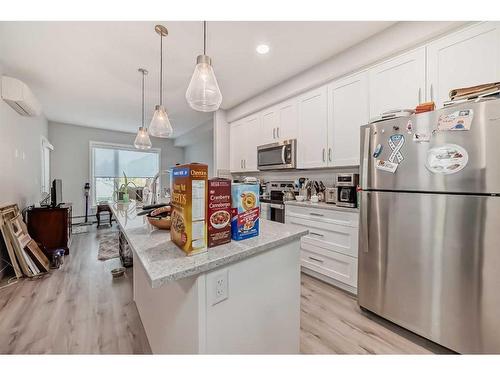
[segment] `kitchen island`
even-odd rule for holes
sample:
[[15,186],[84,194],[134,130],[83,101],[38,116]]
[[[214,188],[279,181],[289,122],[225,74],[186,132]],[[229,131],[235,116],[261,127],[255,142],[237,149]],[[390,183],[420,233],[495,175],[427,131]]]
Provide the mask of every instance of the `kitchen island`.
[[309,231],[299,226],[281,224],[261,219],[260,236],[242,241],[236,241],[210,249],[205,253],[187,257],[171,240],[169,232],[155,229],[148,224],[143,216],[138,216],[134,202],[127,204],[112,204],[111,208],[123,233],[133,252],[134,262],[134,298],[153,353],[166,354],[194,353],[207,354],[242,354],[246,353],[265,354],[280,353],[295,354],[299,352],[300,310],[300,238]]

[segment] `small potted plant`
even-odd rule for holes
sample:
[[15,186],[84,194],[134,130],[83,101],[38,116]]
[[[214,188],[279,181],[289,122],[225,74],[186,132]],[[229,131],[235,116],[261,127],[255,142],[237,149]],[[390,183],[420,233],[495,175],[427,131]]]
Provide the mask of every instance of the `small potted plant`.
[[128,179],[125,173],[123,171],[124,178],[124,182],[118,189],[116,193],[118,203],[119,202],[125,203],[129,202],[129,198],[128,189],[129,186],[133,186],[136,187],[136,186],[132,181],[128,181]]

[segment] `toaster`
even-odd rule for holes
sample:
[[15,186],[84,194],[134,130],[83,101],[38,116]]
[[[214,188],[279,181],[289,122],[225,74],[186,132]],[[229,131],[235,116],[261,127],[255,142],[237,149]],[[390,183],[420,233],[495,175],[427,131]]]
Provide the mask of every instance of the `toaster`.
[[337,188],[335,187],[328,187],[330,188],[326,188],[324,193],[325,201],[326,203],[335,204],[337,203]]

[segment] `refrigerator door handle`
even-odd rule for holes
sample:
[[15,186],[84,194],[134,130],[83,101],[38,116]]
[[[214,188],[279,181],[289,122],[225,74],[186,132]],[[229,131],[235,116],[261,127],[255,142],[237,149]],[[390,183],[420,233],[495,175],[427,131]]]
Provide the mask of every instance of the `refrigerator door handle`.
[[363,252],[367,253],[369,249],[369,237],[368,216],[369,196],[369,192],[362,192],[361,196],[360,209],[361,219],[360,244],[359,244]]
[[368,171],[368,167],[370,144],[370,129],[371,128],[367,127],[364,130],[364,140],[362,152],[362,167],[361,184],[361,189],[365,189],[367,185]]

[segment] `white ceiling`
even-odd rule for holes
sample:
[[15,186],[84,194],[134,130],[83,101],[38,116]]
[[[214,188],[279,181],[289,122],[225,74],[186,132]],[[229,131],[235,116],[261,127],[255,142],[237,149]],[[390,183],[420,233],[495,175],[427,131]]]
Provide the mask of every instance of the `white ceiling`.
[[[40,101],[48,120],[123,131],[134,132],[140,123],[140,75],[136,68],[143,67],[149,70],[146,83],[146,121],[148,125],[158,97],[159,54],[159,37],[154,31],[154,24],[161,23],[168,28],[169,34],[164,41],[164,102],[177,136],[209,120],[212,115],[193,111],[187,105],[184,95],[192,73],[196,56],[202,52],[202,22],[161,21],[157,22],[0,22],[0,61],[6,73],[22,80],[30,86]],[[208,22],[207,54],[211,57],[223,96],[222,108],[228,109],[255,95],[381,31],[395,22],[360,22],[219,22]],[[271,49],[268,55],[258,55],[254,49],[259,42],[269,44]]]

